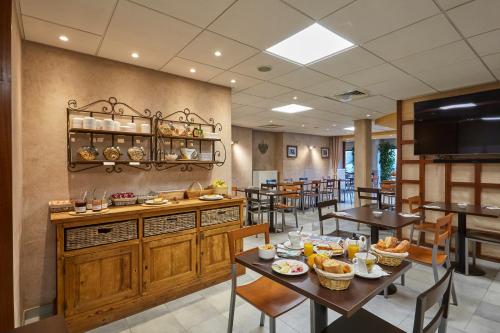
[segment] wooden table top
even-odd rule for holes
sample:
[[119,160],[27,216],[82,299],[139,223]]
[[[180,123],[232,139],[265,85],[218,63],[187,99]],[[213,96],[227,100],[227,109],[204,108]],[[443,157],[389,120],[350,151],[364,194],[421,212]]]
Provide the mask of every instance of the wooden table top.
[[[460,207],[455,203],[433,202],[421,206],[421,208],[428,210],[441,211],[457,213],[464,213],[467,215],[471,215],[496,218],[500,217],[500,209],[487,209],[480,205],[469,204],[465,207]],[[431,206],[437,206],[436,208],[432,207],[428,208],[429,204]]]
[[423,217],[404,217],[400,215],[395,211],[389,211],[385,210],[380,218],[373,215],[373,211],[381,211],[378,209],[374,209],[370,207],[364,206],[366,207],[358,207],[349,209],[342,211],[351,215],[352,216],[339,216],[338,218],[371,225],[383,228],[397,229],[414,223],[420,221]]
[[[407,261],[403,261],[401,265],[397,267],[381,266],[385,271],[392,273],[388,276],[382,277],[378,279],[364,279],[355,276],[347,290],[339,291],[333,291],[321,286],[316,273],[311,270],[305,274],[298,276],[287,276],[276,273],[271,268],[273,260],[263,260],[259,258],[257,248],[236,255],[236,262],[301,294],[343,315],[349,317],[357,311],[365,304],[405,272],[411,267],[411,263]],[[302,256],[297,259],[305,262],[305,257]]]

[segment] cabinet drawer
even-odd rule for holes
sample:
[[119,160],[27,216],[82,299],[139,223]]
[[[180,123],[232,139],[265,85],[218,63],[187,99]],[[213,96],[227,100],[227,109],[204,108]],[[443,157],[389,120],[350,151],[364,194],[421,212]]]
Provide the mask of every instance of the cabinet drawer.
[[234,221],[240,221],[240,206],[230,206],[232,207],[227,207],[205,210],[201,211],[201,226],[207,226],[219,224]]
[[151,217],[144,219],[144,237],[181,231],[183,230],[192,229],[196,227],[196,212],[187,212],[189,213],[184,213],[167,215]]
[[123,221],[87,226],[71,228],[65,229],[65,250],[67,251],[113,243],[121,242],[138,238],[138,220],[133,220]]

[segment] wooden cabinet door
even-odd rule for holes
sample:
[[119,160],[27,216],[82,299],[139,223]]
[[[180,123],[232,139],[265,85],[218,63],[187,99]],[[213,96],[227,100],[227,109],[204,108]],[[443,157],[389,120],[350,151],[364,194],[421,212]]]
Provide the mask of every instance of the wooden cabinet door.
[[139,294],[138,245],[130,245],[103,251],[69,257],[64,258],[65,300],[65,314],[68,316],[90,310],[137,295]]
[[196,233],[185,234],[185,235],[169,237],[152,241],[145,241],[143,245],[143,286],[145,291],[158,288],[171,288],[183,283],[189,282],[197,277],[197,254]]
[[[226,270],[228,274],[230,271],[230,258],[227,231],[238,229],[239,225],[232,225],[234,226],[229,226],[202,231],[200,235],[201,261],[201,274],[209,274],[215,271],[221,271]],[[238,245],[237,249],[241,247]]]

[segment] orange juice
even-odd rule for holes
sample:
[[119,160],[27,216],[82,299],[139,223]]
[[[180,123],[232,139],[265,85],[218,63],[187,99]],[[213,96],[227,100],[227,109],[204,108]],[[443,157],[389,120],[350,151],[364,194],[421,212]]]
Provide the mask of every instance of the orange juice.
[[348,259],[351,260],[354,258],[355,254],[359,252],[360,250],[360,248],[358,244],[352,244],[352,243],[348,245],[347,249],[348,255]]
[[308,257],[309,256],[313,254],[313,244],[311,242],[308,242],[304,243],[304,256]]

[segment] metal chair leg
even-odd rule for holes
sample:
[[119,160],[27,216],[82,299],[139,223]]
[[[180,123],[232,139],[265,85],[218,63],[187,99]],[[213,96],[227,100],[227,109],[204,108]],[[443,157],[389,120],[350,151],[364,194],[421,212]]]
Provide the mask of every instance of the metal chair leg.
[[402,274],[401,277],[401,285],[404,286],[405,286],[405,274]]
[[233,329],[234,316],[235,310],[235,306],[236,294],[234,289],[232,288],[231,292],[230,305],[229,313],[228,326],[227,333],[232,333]]
[[265,317],[265,313],[263,312],[261,312],[260,323],[261,328],[263,326],[264,326]]
[[465,275],[469,275],[469,248],[468,250],[469,241],[466,237],[465,240],[464,250],[465,256]]
[[476,266],[476,243],[474,242],[472,242],[472,246],[473,258],[473,266]]
[[297,209],[295,206],[293,209],[294,210],[294,214],[296,223],[296,228],[300,227],[299,226],[298,222]]
[[383,292],[385,300],[386,299],[388,298],[388,288],[386,288],[388,287],[384,288]]
[[276,319],[271,317],[270,318],[270,325],[269,332],[272,333],[276,333]]

